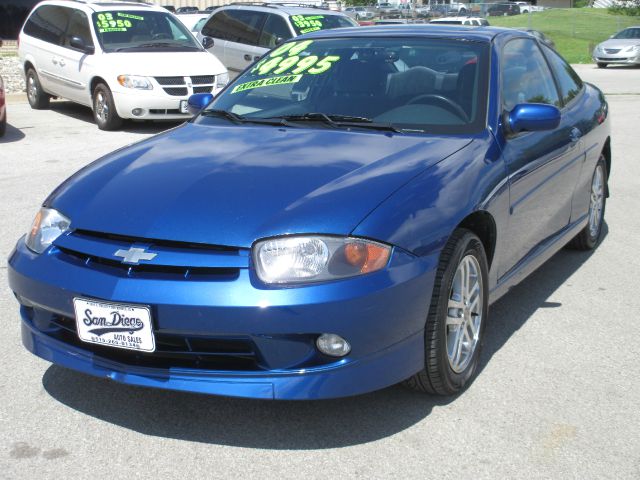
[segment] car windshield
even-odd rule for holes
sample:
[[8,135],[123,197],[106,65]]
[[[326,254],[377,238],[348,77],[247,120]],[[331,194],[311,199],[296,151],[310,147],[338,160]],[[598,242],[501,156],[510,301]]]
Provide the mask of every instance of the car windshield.
[[93,13],[92,18],[98,39],[105,52],[168,51],[196,51],[201,49],[186,27],[175,17],[171,13],[152,11],[119,11],[115,10]]
[[624,30],[623,30],[614,36],[613,38],[618,39],[640,39],[640,28],[629,28]]
[[214,101],[196,122],[230,121],[219,112],[231,113],[237,121],[281,120],[280,124],[297,126],[299,122],[315,122],[320,126],[330,128],[352,128],[356,124],[362,128],[383,129],[384,125],[390,129],[407,132],[456,134],[476,132],[485,127],[489,44],[465,40],[417,38],[377,38],[349,38],[293,41],[281,45],[245,72]]
[[359,26],[348,17],[341,15],[334,15],[312,14],[310,15],[294,15],[290,16],[290,20],[293,27],[297,34],[300,35],[314,31],[338,28]]

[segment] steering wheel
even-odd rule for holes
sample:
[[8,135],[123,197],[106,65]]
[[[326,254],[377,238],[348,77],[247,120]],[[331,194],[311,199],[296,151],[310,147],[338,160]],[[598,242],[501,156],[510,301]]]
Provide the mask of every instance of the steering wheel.
[[447,110],[453,113],[466,122],[470,122],[467,113],[462,108],[462,107],[450,99],[444,96],[435,94],[422,94],[413,98],[407,102],[407,105],[420,103],[431,104],[444,107]]
[[155,40],[167,39],[171,39],[171,37],[169,34],[165,33],[157,33],[152,36],[152,39]]

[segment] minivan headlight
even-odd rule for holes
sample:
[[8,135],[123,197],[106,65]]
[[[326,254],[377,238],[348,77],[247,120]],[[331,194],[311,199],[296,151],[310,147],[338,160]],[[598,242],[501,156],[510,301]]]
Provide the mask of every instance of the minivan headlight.
[[227,71],[216,76],[216,89],[220,89],[225,87],[228,84],[229,80],[229,75]]
[[153,85],[148,78],[143,76],[127,75],[119,75],[117,78],[119,84],[124,87],[129,88],[136,89],[149,90],[153,89]]
[[34,252],[39,254],[43,252],[61,235],[70,228],[70,220],[55,209],[47,208],[42,207],[34,219],[31,229],[26,238],[26,246]]
[[258,277],[265,283],[272,284],[307,283],[338,279],[370,273],[380,270],[388,264],[392,247],[376,242],[359,238],[320,236],[290,236],[263,240],[255,243],[253,249],[253,258]]

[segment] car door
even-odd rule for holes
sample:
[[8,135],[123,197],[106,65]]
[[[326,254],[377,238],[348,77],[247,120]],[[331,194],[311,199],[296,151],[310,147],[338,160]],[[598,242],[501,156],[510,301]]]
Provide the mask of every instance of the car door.
[[60,78],[62,82],[60,87],[62,97],[87,105],[91,105],[91,94],[89,90],[88,83],[91,77],[91,72],[93,57],[85,52],[71,46],[71,38],[78,37],[82,39],[87,46],[93,46],[94,42],[87,14],[81,10],[69,9],[69,22],[64,36],[62,48],[57,58]]
[[272,49],[280,43],[293,37],[294,33],[286,20],[282,16],[274,14],[267,14],[267,16],[259,38],[258,46],[268,50]]
[[[559,127],[549,131],[525,132],[506,137],[502,146],[509,176],[510,200],[510,215],[503,260],[499,274],[506,274],[528,255],[533,254],[549,239],[569,225],[571,213],[571,203],[573,188],[583,152],[579,133],[575,129],[571,117],[563,113]],[[562,102],[549,67],[536,41],[530,38],[518,38],[510,41],[503,47],[500,60],[501,82],[501,99],[504,118],[517,104],[530,103],[543,103],[562,107]]]
[[43,5],[34,11],[24,28],[24,33],[33,38],[28,40],[32,45],[28,52],[34,55],[36,69],[40,83],[43,89],[52,94],[62,96],[62,88],[63,84],[58,65],[58,58],[63,47],[61,45],[68,21],[68,8],[54,5]]
[[215,55],[226,67],[227,65],[224,55],[225,55],[225,47],[229,33],[228,28],[229,25],[227,11],[225,10],[221,10],[211,15],[202,28],[197,38],[202,43],[202,38],[206,36],[212,38],[214,42],[212,47],[211,47],[206,50]]
[[265,12],[243,9],[230,9],[226,11],[228,18],[228,26],[229,35],[225,47],[225,66],[232,72],[239,73],[265,53],[267,49],[258,45],[261,31],[267,16]]

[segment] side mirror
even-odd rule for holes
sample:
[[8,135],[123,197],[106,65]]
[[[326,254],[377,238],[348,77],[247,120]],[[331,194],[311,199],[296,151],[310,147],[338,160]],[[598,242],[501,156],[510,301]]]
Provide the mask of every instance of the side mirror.
[[91,45],[87,45],[82,37],[76,36],[72,36],[69,41],[69,45],[73,48],[82,51],[87,54],[95,54],[95,48]]
[[194,115],[198,114],[201,110],[211,103],[214,97],[211,93],[198,93],[190,96],[187,103],[187,109],[190,114]]
[[203,47],[206,49],[212,48],[214,45],[214,39],[208,36],[204,36],[201,41]]
[[285,40],[285,39],[281,37],[277,37],[275,41],[275,45],[278,46],[282,44]]
[[518,104],[507,114],[506,125],[509,133],[516,134],[525,131],[539,131],[552,130],[558,127],[561,118],[561,114],[558,108],[547,104],[529,103]]

